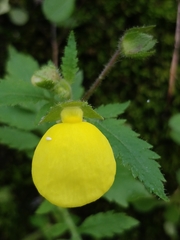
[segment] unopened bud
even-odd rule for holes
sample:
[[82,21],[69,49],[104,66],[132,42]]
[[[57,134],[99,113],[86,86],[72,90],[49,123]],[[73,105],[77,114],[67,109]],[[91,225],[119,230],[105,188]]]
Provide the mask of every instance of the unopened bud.
[[48,89],[52,89],[55,85],[56,84],[61,80],[61,77],[57,68],[51,63],[47,64],[49,65],[44,66],[33,75],[31,79],[32,84],[36,86]]
[[56,93],[61,100],[66,100],[71,98],[72,90],[71,92],[71,87],[67,81],[63,79],[61,79],[54,87],[53,91]]
[[154,52],[153,48],[154,46],[157,42],[158,41],[154,40],[152,35],[145,33],[154,26],[149,26],[151,27],[140,27],[134,28],[127,30],[122,38],[121,38],[119,47],[122,54],[122,55],[126,57],[141,58],[147,57],[153,54]]

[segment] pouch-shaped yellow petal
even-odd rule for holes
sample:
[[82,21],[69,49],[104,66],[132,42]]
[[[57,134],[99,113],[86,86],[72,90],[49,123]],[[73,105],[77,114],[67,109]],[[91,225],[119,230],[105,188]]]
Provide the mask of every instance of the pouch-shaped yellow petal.
[[94,201],[101,197],[111,186],[114,180],[116,169],[116,165],[111,147],[105,136],[92,124],[85,122],[79,122],[75,123],[60,123],[55,125],[48,130],[42,138],[35,151],[32,164],[32,175],[34,183],[40,194],[53,204],[63,207],[76,207],[84,205]]

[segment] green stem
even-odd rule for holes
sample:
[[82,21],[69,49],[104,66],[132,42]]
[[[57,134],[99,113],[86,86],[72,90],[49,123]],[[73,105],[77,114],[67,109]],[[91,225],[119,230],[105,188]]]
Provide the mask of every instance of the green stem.
[[90,88],[85,94],[83,98],[84,101],[87,101],[91,96],[94,92],[99,86],[104,78],[105,78],[109,71],[110,71],[117,61],[118,57],[119,57],[120,53],[119,49],[117,49],[103,70],[93,84]]
[[82,240],[82,239],[79,233],[78,233],[76,225],[74,223],[74,221],[73,221],[71,216],[68,210],[64,208],[59,208],[60,211],[63,216],[64,219],[71,233],[72,239],[75,240]]

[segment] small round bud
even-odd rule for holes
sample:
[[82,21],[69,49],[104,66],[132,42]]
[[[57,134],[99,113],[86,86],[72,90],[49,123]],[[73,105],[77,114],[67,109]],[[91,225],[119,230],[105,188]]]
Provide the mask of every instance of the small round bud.
[[61,79],[54,87],[53,91],[57,94],[58,94],[59,98],[62,100],[66,100],[71,98],[72,90],[71,92],[71,87],[67,81],[63,79]]
[[61,77],[59,73],[57,68],[51,63],[45,66],[44,66],[39,70],[32,76],[31,81],[34,86],[37,86],[42,88],[51,89],[55,86],[55,84],[61,80]]

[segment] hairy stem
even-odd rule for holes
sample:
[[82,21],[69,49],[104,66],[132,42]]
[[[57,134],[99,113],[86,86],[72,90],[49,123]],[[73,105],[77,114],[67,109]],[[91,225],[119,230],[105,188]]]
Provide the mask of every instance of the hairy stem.
[[91,96],[94,92],[99,86],[104,78],[105,78],[108,73],[112,68],[115,64],[120,54],[120,53],[119,49],[117,49],[103,70],[95,81],[90,88],[85,94],[83,98],[83,100],[87,101]]
[[60,211],[63,216],[64,219],[71,233],[72,239],[75,240],[82,240],[82,239],[80,235],[77,230],[76,225],[74,223],[74,221],[73,221],[71,216],[67,209],[63,208],[59,208]]
[[174,50],[172,59],[171,64],[170,70],[169,85],[168,92],[168,96],[169,100],[173,95],[175,90],[175,84],[177,69],[179,58],[180,39],[180,1],[178,1],[177,18],[176,23],[175,40]]

